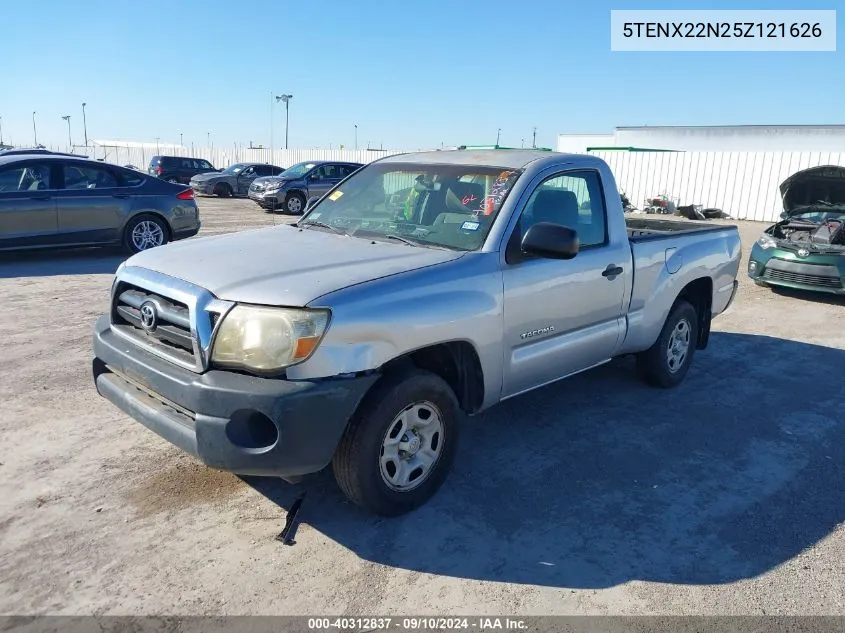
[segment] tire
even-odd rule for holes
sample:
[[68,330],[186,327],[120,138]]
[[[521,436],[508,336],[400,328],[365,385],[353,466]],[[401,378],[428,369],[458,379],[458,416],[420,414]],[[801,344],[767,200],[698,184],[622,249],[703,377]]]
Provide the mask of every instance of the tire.
[[[663,388],[673,388],[682,382],[691,365],[695,352],[699,328],[697,312],[690,303],[680,299],[672,308],[657,340],[652,347],[637,356],[638,369],[640,374],[647,383],[653,386]],[[674,347],[675,352],[670,352],[670,347]],[[685,347],[682,341],[686,341]]]
[[[452,464],[457,446],[459,429],[464,415],[452,390],[439,376],[425,371],[415,369],[383,377],[367,395],[351,419],[335,453],[332,464],[337,483],[350,501],[378,515],[397,516],[421,506],[440,488]],[[411,430],[421,429],[411,435],[404,432],[410,426]],[[414,457],[407,458],[409,451],[414,451]],[[406,485],[402,490],[403,474]],[[395,459],[389,454],[395,450]]]
[[284,209],[286,213],[297,215],[301,214],[305,208],[305,198],[301,193],[293,192],[287,195],[284,202]]
[[[158,246],[164,245],[170,241],[170,228],[162,218],[148,214],[143,214],[131,219],[124,230],[123,244],[125,249],[133,254]],[[140,238],[139,233],[146,233],[147,238]]]
[[215,195],[219,197],[226,198],[232,197],[233,193],[232,189],[227,183],[221,183],[216,185],[213,191]]

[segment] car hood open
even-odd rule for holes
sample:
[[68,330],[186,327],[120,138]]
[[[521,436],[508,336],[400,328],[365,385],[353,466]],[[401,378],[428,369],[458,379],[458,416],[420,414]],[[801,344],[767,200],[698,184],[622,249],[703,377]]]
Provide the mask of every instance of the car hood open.
[[781,183],[780,188],[784,211],[789,215],[806,211],[808,206],[821,201],[825,201],[833,205],[840,205],[845,207],[845,167],[830,165],[825,165],[806,169],[793,174]]
[[125,265],[141,267],[183,280],[207,289],[220,299],[264,305],[301,307],[328,293],[376,279],[458,259],[464,252],[425,248],[336,234],[317,228],[297,228],[291,224],[171,243],[142,252],[128,259]]

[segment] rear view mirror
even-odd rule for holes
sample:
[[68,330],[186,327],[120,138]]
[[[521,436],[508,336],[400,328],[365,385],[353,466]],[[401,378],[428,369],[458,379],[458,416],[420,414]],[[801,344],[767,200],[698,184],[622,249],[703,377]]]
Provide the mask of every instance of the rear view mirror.
[[573,258],[579,253],[580,242],[576,231],[563,225],[545,222],[540,222],[530,227],[523,237],[521,245],[523,253],[545,258],[568,260]]

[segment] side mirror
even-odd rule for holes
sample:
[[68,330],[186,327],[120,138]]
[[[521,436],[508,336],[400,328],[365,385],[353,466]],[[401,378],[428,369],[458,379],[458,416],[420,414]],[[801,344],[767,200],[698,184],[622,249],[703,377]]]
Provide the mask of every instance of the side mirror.
[[311,209],[316,203],[320,198],[319,196],[313,196],[308,199],[306,204],[305,211],[307,211]]
[[782,211],[784,212],[781,212],[779,217],[782,219],[786,219],[790,216],[789,215],[786,211]]
[[545,222],[541,222],[531,226],[522,239],[521,248],[524,253],[544,258],[568,260],[573,258],[579,253],[580,242],[576,231],[563,225]]

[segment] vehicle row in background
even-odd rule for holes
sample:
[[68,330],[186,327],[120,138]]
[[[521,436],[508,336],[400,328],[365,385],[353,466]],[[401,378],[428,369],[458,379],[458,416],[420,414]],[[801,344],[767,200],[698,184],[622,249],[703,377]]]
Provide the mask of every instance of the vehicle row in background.
[[189,184],[192,177],[200,174],[219,171],[208,161],[204,159],[187,157],[154,155],[151,159],[148,168],[148,173],[161,179],[172,183]]
[[97,245],[123,245],[131,254],[172,241],[196,235],[200,228],[199,211],[190,188],[166,182],[135,170],[67,154],[40,151],[36,153],[14,152],[0,156],[0,250],[9,250]]
[[266,210],[282,209],[285,213],[296,214],[304,212],[308,199],[321,197],[340,182],[363,166],[359,163],[327,161],[310,161],[296,164],[278,175],[255,179],[248,191],[249,198]]

